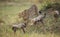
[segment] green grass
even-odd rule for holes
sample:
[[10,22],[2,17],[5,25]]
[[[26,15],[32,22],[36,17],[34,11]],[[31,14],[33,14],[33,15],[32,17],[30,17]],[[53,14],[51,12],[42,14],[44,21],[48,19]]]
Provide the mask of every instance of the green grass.
[[13,32],[9,33],[6,32],[5,34],[4,32],[2,37],[60,37],[60,35],[58,34],[57,34],[51,33],[53,34],[50,33],[46,34],[48,33],[44,34],[39,33],[41,34],[35,33],[34,32],[30,34],[28,33],[26,33],[24,34],[18,31],[17,32],[15,35]]
[[8,23],[9,22],[10,23],[15,20],[19,18],[17,16],[19,15],[17,14],[25,10],[26,9],[27,9],[32,5],[20,5],[22,6],[18,5],[9,5],[3,4],[5,5],[0,4],[0,19],[2,19],[6,21]]
[[[32,4],[27,4],[15,5],[10,5],[3,3],[2,5],[0,2],[0,19],[5,21],[5,23],[4,24],[0,24],[0,37],[60,37],[60,35],[59,34],[51,33],[53,34],[49,33],[44,34],[40,33],[35,33],[34,31],[30,33],[26,33],[24,34],[21,29],[20,31],[18,30],[15,35],[14,34],[12,30],[11,29],[10,25],[13,25],[11,24],[19,21],[18,14],[19,13],[25,10],[26,9],[30,8]],[[42,9],[44,5],[45,4],[41,5],[43,4],[37,4],[38,8],[38,9]],[[48,19],[48,18],[46,19],[50,21],[52,21]],[[48,22],[47,24],[49,24]]]

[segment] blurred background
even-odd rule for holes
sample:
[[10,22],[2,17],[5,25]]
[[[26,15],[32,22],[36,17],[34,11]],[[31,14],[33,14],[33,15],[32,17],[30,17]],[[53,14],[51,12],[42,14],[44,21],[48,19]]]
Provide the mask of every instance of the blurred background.
[[[57,22],[56,23],[53,17],[52,13],[50,14],[49,14],[46,12],[50,11],[51,12],[50,10],[48,10],[48,6],[50,8],[52,5],[52,8],[56,9],[60,11],[60,0],[0,0],[0,37],[60,37],[60,16]],[[23,20],[18,17],[18,14],[26,9],[28,9],[34,4],[37,6],[38,10],[43,10],[43,11],[47,13],[47,16],[48,17],[44,19],[45,26],[43,26],[42,27],[38,25],[36,26],[28,26],[25,34],[21,31],[23,30],[17,30],[16,35],[13,34],[15,33],[13,33],[11,25],[15,23],[22,22]],[[44,29],[47,29],[45,31],[41,28],[44,27]],[[54,14],[55,13],[53,13],[53,14]],[[57,28],[56,29],[56,27],[57,27]]]

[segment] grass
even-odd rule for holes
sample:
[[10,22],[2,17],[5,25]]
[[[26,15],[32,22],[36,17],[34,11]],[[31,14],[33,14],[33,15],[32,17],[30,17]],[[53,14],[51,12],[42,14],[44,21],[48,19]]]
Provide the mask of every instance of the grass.
[[[10,5],[3,3],[4,4],[0,3],[0,19],[4,20],[6,22],[4,24],[0,24],[0,37],[60,37],[60,35],[59,34],[51,33],[53,34],[49,33],[44,34],[40,33],[35,33],[34,31],[30,33],[26,33],[24,34],[21,29],[20,31],[18,30],[15,35],[13,32],[14,31],[12,31],[10,26],[8,25],[13,25],[11,24],[19,21],[18,14],[19,13],[26,9],[31,8],[29,7],[33,4],[27,4],[15,5]],[[37,4],[39,10],[40,9],[44,7],[40,6],[43,4],[40,5],[41,4]],[[45,5],[43,5],[43,6],[44,6]],[[48,23],[47,22],[47,24],[48,24]]]
[[2,37],[60,37],[60,35],[59,34],[55,34],[54,33],[52,34],[50,33],[46,34],[48,33],[44,34],[40,33],[41,34],[35,33],[34,32],[30,34],[28,33],[26,33],[24,34],[18,31],[17,32],[16,34],[13,34],[13,32],[9,33],[4,33]]
[[[30,5],[21,5],[21,6],[19,6],[17,5],[15,6],[15,5],[2,5],[0,4],[1,7],[0,7],[0,19],[2,19],[5,20],[6,22],[9,22],[9,23],[17,19],[18,17],[17,16],[18,14],[19,13],[22,12],[23,10],[28,9]],[[17,18],[16,17],[17,17]],[[12,21],[11,21],[12,20]]]

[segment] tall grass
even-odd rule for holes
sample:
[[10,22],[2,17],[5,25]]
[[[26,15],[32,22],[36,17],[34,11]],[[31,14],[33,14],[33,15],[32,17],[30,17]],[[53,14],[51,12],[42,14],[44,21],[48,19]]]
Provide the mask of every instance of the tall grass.
[[[30,8],[32,4],[29,3],[27,4],[28,3],[24,4],[26,3],[20,4],[20,2],[17,6],[17,4],[11,5],[9,5],[5,3],[0,3],[0,19],[4,20],[5,22],[6,23],[1,23],[0,26],[0,37],[60,37],[60,35],[59,34],[51,33],[50,34],[47,30],[47,33],[44,34],[40,32],[41,30],[40,31],[40,26],[37,27],[35,26],[28,27],[26,33],[25,34],[21,31],[23,30],[17,30],[16,34],[14,34],[11,28],[12,23],[15,23],[20,22],[20,18],[18,18],[18,13],[22,12],[23,10],[28,9]],[[40,4],[36,4],[39,10],[43,9],[49,4],[50,4],[52,3],[48,1],[44,1],[46,2]],[[44,24],[50,27],[50,24],[51,26],[54,22],[52,21],[55,20],[51,17],[52,18],[47,17],[49,18],[43,19],[47,21],[44,22],[47,24]],[[53,22],[53,23],[52,24],[52,22]],[[37,31],[36,32],[36,30],[37,30]]]

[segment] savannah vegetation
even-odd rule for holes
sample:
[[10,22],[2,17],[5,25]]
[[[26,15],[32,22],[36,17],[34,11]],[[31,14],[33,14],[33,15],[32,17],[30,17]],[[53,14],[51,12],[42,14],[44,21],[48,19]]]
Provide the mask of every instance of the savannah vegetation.
[[[57,23],[55,20],[53,14],[55,14],[50,12],[52,11],[48,9],[52,8],[51,7],[55,9],[60,10],[60,0],[0,0],[0,37],[60,37],[60,16],[57,21]],[[37,7],[39,12],[40,9],[42,12],[46,12],[47,14],[44,20],[44,22],[45,26],[40,26],[42,25],[40,22],[40,25],[36,25],[35,27],[35,25],[31,26],[29,26],[26,28],[26,32],[25,35],[21,29],[19,31],[18,29],[15,35],[12,29],[12,25],[15,23],[23,22],[24,20],[21,18],[19,18],[18,14],[25,10],[25,9],[29,9],[34,3]],[[42,29],[47,29],[45,31]],[[49,11],[50,13],[48,13]],[[59,12],[60,12],[60,11],[59,10]]]

